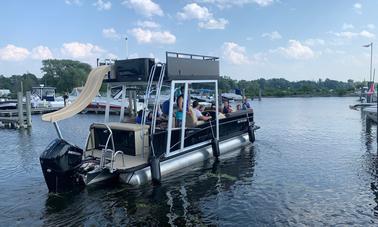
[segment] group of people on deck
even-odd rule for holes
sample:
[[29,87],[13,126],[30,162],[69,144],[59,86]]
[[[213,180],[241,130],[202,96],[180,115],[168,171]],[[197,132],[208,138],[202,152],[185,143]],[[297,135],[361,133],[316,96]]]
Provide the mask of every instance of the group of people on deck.
[[[188,95],[187,106],[186,110],[189,115],[194,114],[198,121],[206,121],[211,119],[212,117],[207,115],[203,115],[204,109],[205,109],[203,105],[200,105],[198,101],[193,101],[192,105],[190,105],[191,101],[190,99],[190,95]],[[175,117],[177,126],[181,126],[183,118],[184,96],[184,87],[182,86],[179,91],[175,93],[177,109],[175,113]],[[159,118],[160,117],[169,116],[169,100],[166,100],[162,105],[157,114]],[[234,112],[230,105],[228,101],[223,101],[223,108],[219,108],[219,114],[224,116],[224,115],[229,113]],[[248,101],[245,95],[241,104],[237,104],[236,111],[251,109],[250,103]],[[135,122],[141,124],[142,120],[143,110],[139,111]],[[147,116],[147,122],[152,122],[152,111]]]
[[[251,109],[250,103],[248,101],[246,95],[245,97],[244,95],[242,104],[237,104],[236,109],[238,111],[242,110],[246,110]],[[223,108],[222,113],[225,114],[233,112],[233,111],[228,101],[224,101],[223,106]]]

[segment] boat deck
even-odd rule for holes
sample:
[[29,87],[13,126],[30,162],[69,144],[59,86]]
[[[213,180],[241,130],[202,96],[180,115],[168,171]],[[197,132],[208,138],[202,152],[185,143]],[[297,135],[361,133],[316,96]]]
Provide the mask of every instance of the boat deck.
[[[117,169],[124,170],[136,167],[140,165],[146,164],[148,162],[146,154],[144,158],[140,155],[136,156],[121,154],[120,154],[116,156],[113,168]],[[95,149],[94,151],[93,149],[93,154],[92,156],[92,151],[87,151],[87,155],[89,156],[89,155],[97,158],[101,158],[102,154],[102,151],[100,150]],[[108,163],[109,166],[110,168],[110,163]]]

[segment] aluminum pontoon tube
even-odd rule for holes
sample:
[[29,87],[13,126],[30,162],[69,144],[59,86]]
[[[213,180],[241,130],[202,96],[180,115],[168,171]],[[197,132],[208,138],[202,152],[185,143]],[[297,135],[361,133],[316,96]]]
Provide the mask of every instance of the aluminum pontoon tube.
[[[160,163],[162,176],[167,175],[174,172],[179,171],[184,168],[213,157],[213,153],[211,145],[205,147],[176,157],[162,162]],[[146,183],[152,180],[150,167],[145,167],[144,169],[138,170],[133,173],[120,173],[120,179],[122,182],[134,185],[138,185]],[[243,146],[249,144],[248,134],[247,133],[240,136],[229,139],[219,143],[220,153],[223,154]]]

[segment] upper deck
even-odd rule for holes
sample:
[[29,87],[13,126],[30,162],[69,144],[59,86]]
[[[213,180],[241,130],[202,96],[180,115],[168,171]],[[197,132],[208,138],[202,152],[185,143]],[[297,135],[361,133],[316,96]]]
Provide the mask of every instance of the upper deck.
[[[166,52],[166,63],[164,81],[166,82],[174,80],[219,80],[219,58],[217,57],[201,55],[190,54],[171,52]],[[105,82],[114,82],[147,83],[150,74],[153,69],[153,65],[157,63],[154,58],[136,58],[138,59],[114,60],[112,71],[105,80]],[[161,65],[158,65],[154,73],[154,81],[157,81],[161,70]]]

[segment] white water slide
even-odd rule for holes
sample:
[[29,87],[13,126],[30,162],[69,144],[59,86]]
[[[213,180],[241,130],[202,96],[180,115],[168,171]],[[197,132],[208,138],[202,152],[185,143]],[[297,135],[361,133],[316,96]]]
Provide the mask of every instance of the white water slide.
[[111,66],[106,65],[95,68],[91,71],[88,77],[84,87],[80,94],[70,105],[63,108],[57,111],[50,113],[42,115],[42,120],[46,121],[55,122],[69,118],[79,113],[87,107],[97,95],[101,87],[104,78],[111,70]]

